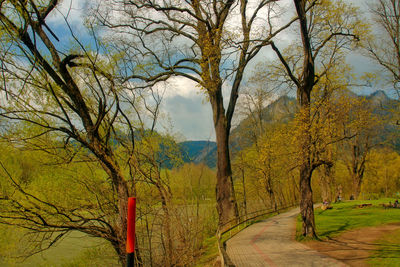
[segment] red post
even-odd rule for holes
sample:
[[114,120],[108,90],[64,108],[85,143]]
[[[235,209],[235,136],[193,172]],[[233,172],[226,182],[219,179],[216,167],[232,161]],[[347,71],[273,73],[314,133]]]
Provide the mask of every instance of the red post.
[[127,267],[133,267],[134,265],[135,240],[135,228],[136,206],[136,198],[134,197],[129,197],[128,201],[127,230],[126,253],[127,251]]

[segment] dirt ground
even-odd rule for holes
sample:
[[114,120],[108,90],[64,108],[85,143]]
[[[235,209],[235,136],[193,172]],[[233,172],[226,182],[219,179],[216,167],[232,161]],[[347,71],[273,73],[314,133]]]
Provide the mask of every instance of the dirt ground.
[[316,241],[312,241],[305,243],[307,246],[331,257],[341,261],[350,266],[367,266],[367,260],[371,252],[376,249],[376,241],[380,239],[384,235],[396,230],[400,228],[400,223],[396,223],[377,227],[370,227],[346,232],[341,235],[322,242]]

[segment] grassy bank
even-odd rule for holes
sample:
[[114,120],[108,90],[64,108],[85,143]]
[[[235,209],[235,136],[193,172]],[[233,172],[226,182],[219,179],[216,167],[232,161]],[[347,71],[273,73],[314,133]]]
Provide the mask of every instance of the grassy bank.
[[[400,222],[400,209],[388,208],[385,209],[382,205],[384,203],[394,202],[394,199],[381,199],[376,200],[351,201],[333,204],[331,209],[323,211],[319,207],[315,211],[315,218],[317,229],[317,235],[322,240],[337,236],[347,231],[367,227],[378,226],[391,223],[396,223]],[[376,250],[372,251],[368,263],[372,266],[400,266],[400,229],[387,235],[376,241]],[[299,240],[305,240],[300,236],[301,224],[301,218],[298,217],[296,238]],[[368,204],[373,206],[359,207],[360,204]]]
[[[385,203],[394,202],[394,199],[381,199],[379,200],[348,201],[332,204],[333,208],[324,211],[319,208],[315,209],[315,219],[318,237],[322,240],[326,238],[336,236],[346,231],[364,227],[376,226],[396,222],[400,222],[400,209],[384,209],[381,204]],[[298,217],[296,236],[298,240],[303,240],[300,234],[301,226],[301,218]],[[357,206],[364,203],[372,204],[372,206],[361,208]]]
[[377,248],[372,254],[368,263],[372,266],[400,266],[400,230],[391,233],[384,236],[376,242]]
[[88,237],[88,236],[78,232],[72,232],[66,236],[58,243],[49,249],[25,259],[20,256],[25,254],[23,244],[28,245],[28,240],[25,236],[25,231],[11,227],[0,225],[0,266],[5,267],[84,267],[107,266],[120,266],[117,260],[113,249],[101,239]]

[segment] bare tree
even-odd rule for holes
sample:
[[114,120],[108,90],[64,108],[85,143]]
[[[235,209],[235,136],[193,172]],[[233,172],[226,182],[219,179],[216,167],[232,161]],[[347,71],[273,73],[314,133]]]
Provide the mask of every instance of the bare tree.
[[[122,161],[115,152],[117,148],[116,142],[127,150],[127,155],[131,155],[134,148],[134,130],[133,123],[124,110],[124,97],[120,92],[125,90],[117,80],[119,70],[113,59],[99,41],[93,28],[89,27],[88,34],[95,49],[88,50],[86,45],[72,29],[65,16],[64,21],[65,33],[72,37],[72,46],[66,46],[53,31],[47,22],[48,16],[56,11],[58,1],[25,1],[12,0],[0,2],[1,60],[1,92],[2,96],[0,114],[9,124],[26,123],[37,128],[41,131],[27,133],[23,140],[31,140],[49,135],[58,144],[48,148],[45,144],[36,143],[42,151],[47,151],[56,158],[63,154],[65,162],[72,162],[79,153],[75,152],[81,148],[90,161],[97,162],[108,176],[108,189],[112,193],[110,197],[102,191],[97,191],[93,194],[97,199],[92,206],[76,207],[63,207],[35,195],[24,189],[3,166],[8,178],[19,193],[24,195],[24,201],[7,196],[1,196],[2,206],[7,208],[0,215],[2,223],[12,223],[38,232],[47,233],[52,245],[66,233],[75,230],[94,236],[103,238],[111,243],[123,264],[125,260],[125,248],[127,216],[127,199],[135,192],[129,185],[134,184],[134,177],[127,176],[123,170],[126,162]],[[83,176],[81,182],[90,191],[91,185]],[[63,153],[58,152],[64,147]]]
[[367,55],[381,66],[389,75],[389,82],[394,88],[399,98],[400,98],[400,22],[400,3],[396,0],[377,0],[370,4],[370,9],[374,22],[372,25],[372,30],[375,31],[370,37],[365,40],[364,48],[366,49]]
[[[220,226],[237,217],[238,213],[232,180],[232,174],[229,150],[229,138],[231,127],[231,123],[245,70],[249,62],[279,33],[290,26],[296,19],[294,18],[278,28],[275,27],[272,19],[278,1],[272,0],[261,0],[251,4],[244,0],[236,1],[232,0],[226,1],[161,1],[155,0],[119,1],[108,1],[113,7],[105,11],[101,9],[97,16],[102,23],[115,31],[122,33],[124,36],[120,47],[131,55],[132,68],[127,71],[126,81],[141,80],[154,83],[164,81],[173,76],[185,77],[196,82],[204,91],[213,111],[213,118],[217,144],[217,176],[216,195]],[[229,88],[230,94],[228,106],[224,108],[224,97],[222,92],[224,85]],[[256,27],[262,22],[261,18],[268,21],[261,27]],[[119,14],[118,19],[113,19],[112,14]],[[119,36],[114,31],[113,36]]]

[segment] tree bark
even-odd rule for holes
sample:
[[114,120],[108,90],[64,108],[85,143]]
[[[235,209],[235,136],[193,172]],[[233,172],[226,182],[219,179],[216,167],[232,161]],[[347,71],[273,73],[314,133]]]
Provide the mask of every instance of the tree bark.
[[217,147],[217,178],[216,191],[217,209],[219,217],[219,226],[222,227],[229,222],[239,216],[238,211],[233,184],[229,148],[229,130],[224,108],[221,90],[218,90],[214,95],[210,97],[211,106],[212,106]]
[[301,123],[299,139],[299,151],[301,151],[300,182],[300,212],[302,219],[302,235],[306,237],[316,238],[315,224],[313,202],[313,194],[311,186],[311,179],[313,170],[311,154],[310,149],[311,142],[310,123],[310,95],[303,91],[303,97],[300,98],[301,111]]
[[311,134],[310,129],[311,125],[310,116],[311,92],[314,86],[315,74],[315,68],[311,45],[311,41],[308,31],[308,27],[306,15],[306,0],[294,0],[295,5],[299,20],[301,36],[302,40],[304,57],[303,62],[303,70],[301,79],[297,83],[297,96],[301,114],[300,141],[299,139],[300,152],[302,153],[300,171],[300,209],[303,222],[302,235],[316,239],[312,192],[311,185],[311,178],[313,169],[310,149],[311,141]]
[[322,173],[320,183],[322,200],[325,201],[329,201],[331,202],[335,200],[334,197],[335,197],[332,189],[334,185],[335,181],[333,176],[332,167],[333,166],[323,165]]
[[359,146],[361,145],[356,144],[352,146],[352,154],[351,165],[348,166],[348,169],[352,178],[352,194],[351,199],[358,199],[361,191],[361,186],[365,169],[366,157],[370,148],[371,147],[367,144],[369,143],[369,138],[367,138],[365,143],[363,147]]
[[126,265],[126,249],[127,227],[127,207],[129,195],[128,187],[126,181],[117,173],[106,168],[106,172],[111,173],[112,180],[117,189],[118,203],[118,217],[116,222],[113,226],[114,233],[115,237],[114,236],[115,240],[111,241],[112,244],[119,258],[120,263],[124,266]]
[[117,220],[113,226],[113,230],[115,237],[116,241],[111,241],[116,252],[122,265],[126,265],[126,250],[127,228],[128,199],[130,195],[127,183],[118,165],[115,161],[115,157],[111,150],[107,149],[107,147],[101,144],[100,140],[94,135],[90,136],[91,143],[87,144],[87,146],[95,155],[100,162],[104,171],[108,174],[111,179],[113,185],[116,190],[118,201],[118,215]]
[[352,196],[351,198],[355,200],[358,199],[361,191],[362,176],[361,178],[358,174],[353,174],[352,185]]
[[126,250],[127,226],[127,206],[129,195],[127,185],[125,181],[123,180],[122,179],[118,185],[118,212],[119,220],[117,224],[118,234],[118,238],[120,247],[121,247],[119,256],[123,259],[123,263],[126,259]]
[[241,169],[242,179],[243,195],[243,200],[244,214],[247,219],[247,201],[246,190],[245,179],[245,175],[244,168]]
[[301,194],[300,205],[300,211],[303,223],[302,224],[302,236],[314,238],[316,237],[315,228],[315,224],[313,204],[313,200],[311,184],[311,175],[312,173],[310,165],[304,162],[300,168],[300,190]]

